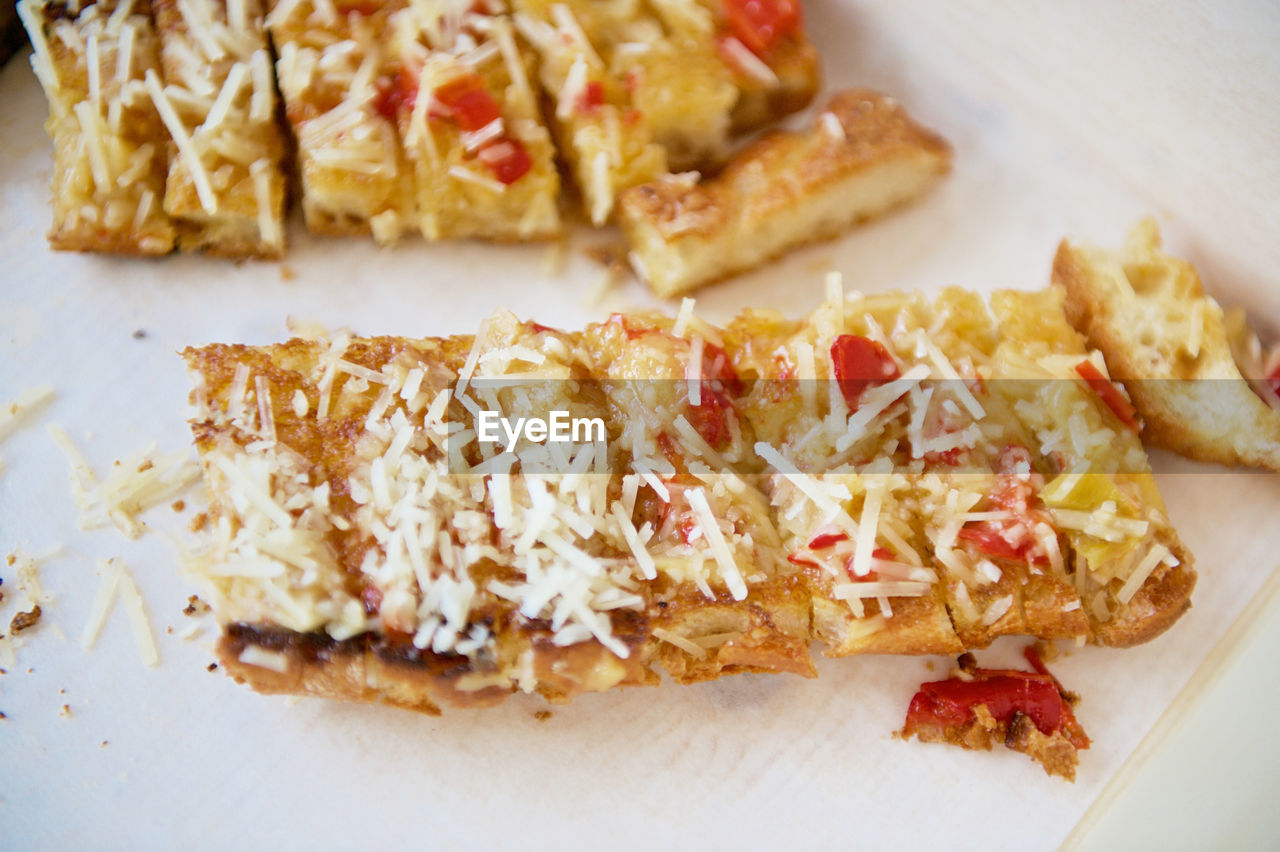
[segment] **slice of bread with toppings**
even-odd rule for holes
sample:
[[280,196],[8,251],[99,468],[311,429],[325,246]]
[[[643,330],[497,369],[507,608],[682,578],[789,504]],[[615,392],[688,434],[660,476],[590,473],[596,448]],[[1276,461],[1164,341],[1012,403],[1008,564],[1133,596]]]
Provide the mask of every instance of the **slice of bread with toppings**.
[[[1134,229],[1122,251],[1104,250],[1063,241],[1054,260],[1053,282],[1065,292],[1065,308],[1072,324],[1103,352],[1112,375],[1124,384],[1145,425],[1142,434],[1146,441],[1195,459],[1235,466],[1255,466],[1280,471],[1280,412],[1268,405],[1247,380],[1265,380],[1247,328],[1238,315],[1228,324],[1221,307],[1206,291],[1192,264],[1163,252],[1157,222],[1148,218]],[[1254,361],[1248,377],[1243,375],[1235,355]]]
[[668,175],[625,191],[619,203],[619,220],[631,247],[630,261],[638,276],[660,296],[671,297],[736,273],[756,267],[800,245],[834,237],[860,222],[876,217],[919,196],[950,169],[951,149],[939,136],[915,123],[895,101],[870,90],[848,90],[835,96],[810,128],[800,132],[774,131],[735,155],[723,171],[704,181],[695,173]]

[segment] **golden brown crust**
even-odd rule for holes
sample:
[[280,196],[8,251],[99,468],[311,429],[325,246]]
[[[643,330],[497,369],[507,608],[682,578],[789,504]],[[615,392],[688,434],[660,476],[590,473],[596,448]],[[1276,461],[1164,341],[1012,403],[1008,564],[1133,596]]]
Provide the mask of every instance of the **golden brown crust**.
[[941,743],[959,746],[969,750],[991,751],[997,743],[1025,754],[1044,768],[1046,773],[1074,783],[1078,761],[1078,752],[1061,730],[1045,736],[1028,717],[1019,713],[1009,724],[1003,724],[993,717],[985,705],[979,705],[974,708],[974,718],[959,726],[945,726],[923,725],[913,729],[906,737],[914,736],[922,742]]
[[659,295],[669,297],[760,264],[805,243],[833,237],[858,222],[876,216],[915,197],[950,168],[951,149],[939,136],[915,123],[895,101],[870,90],[851,90],[836,94],[814,125],[803,132],[773,131],[734,156],[721,173],[701,183],[682,174],[627,189],[619,199],[619,221],[631,245],[633,266]]
[[[131,28],[131,71],[127,83],[118,80],[115,70],[123,30],[100,26],[117,9],[114,0],[84,3],[77,16],[58,3],[37,3],[31,8],[38,30],[30,35],[47,46],[49,63],[45,67],[38,52],[32,59],[49,101],[50,115],[46,128],[54,147],[52,184],[53,223],[47,235],[51,247],[57,250],[149,256],[165,255],[174,249],[175,229],[163,210],[166,133],[150,100],[136,90],[125,98],[124,86],[139,87],[144,74],[159,71],[149,2],[138,0],[124,23]],[[91,27],[97,28],[98,95],[95,101],[89,91],[89,58],[85,33]],[[127,171],[133,177],[122,181]]]
[[[1054,284],[1064,291],[1068,319],[1104,355],[1113,376],[1123,382],[1144,424],[1143,440],[1194,459],[1232,466],[1254,466],[1280,471],[1280,415],[1255,394],[1234,362],[1221,308],[1206,295],[1198,275],[1189,263],[1161,253],[1159,233],[1153,221],[1137,226],[1124,252],[1100,252],[1061,242],[1052,267]],[[1195,353],[1188,351],[1188,342],[1198,333],[1200,342]],[[1193,332],[1191,323],[1202,325]]]
[[822,83],[821,61],[818,52],[804,33],[800,32],[792,35],[774,47],[765,60],[778,79],[777,85],[767,85],[750,78],[738,81],[741,91],[732,111],[731,124],[733,133],[743,133],[762,128],[806,107],[811,103]]

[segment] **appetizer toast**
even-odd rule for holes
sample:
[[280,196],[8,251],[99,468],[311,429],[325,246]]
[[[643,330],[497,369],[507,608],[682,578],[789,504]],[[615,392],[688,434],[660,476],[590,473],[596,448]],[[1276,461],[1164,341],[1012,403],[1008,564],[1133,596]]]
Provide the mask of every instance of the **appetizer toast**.
[[429,240],[464,238],[515,241],[557,237],[562,231],[557,148],[594,226],[606,223],[624,189],[660,179],[670,168],[715,167],[728,156],[733,138],[808,105],[821,80],[817,55],[805,34],[796,0],[655,0],[627,3],[472,0],[138,0],[59,3],[23,0],[23,19],[38,49],[32,61],[48,95],[56,154],[54,248],[164,255],[175,248],[231,257],[281,257],[291,169],[308,229],[326,235],[367,234],[386,245],[415,230]]
[[631,246],[630,262],[638,275],[660,296],[671,297],[759,265],[799,245],[836,236],[860,221],[873,218],[920,195],[950,169],[951,151],[943,139],[913,122],[896,102],[870,90],[848,90],[833,97],[810,128],[801,132],[774,131],[739,153],[723,171],[704,181],[695,173],[667,175],[625,191],[619,202],[619,220]]
[[51,107],[47,128],[54,147],[53,190],[54,220],[47,239],[56,250],[95,251],[138,255],[162,255],[174,250],[175,226],[164,210],[167,135],[143,82],[159,70],[157,39],[146,0],[87,2],[73,7],[44,0],[23,0],[17,8],[34,46],[31,62]]
[[[1123,646],[1152,639],[1186,610],[1195,578],[1190,556],[1173,531],[1117,388],[1105,392],[1072,371],[1096,358],[1067,324],[1059,292],[997,294],[991,301],[953,289],[931,301],[914,294],[843,295],[834,280],[827,303],[803,322],[753,310],[721,329],[696,317],[688,300],[677,316],[619,315],[571,334],[497,313],[474,336],[430,339],[327,337],[260,347],[211,345],[184,353],[195,381],[192,427],[211,501],[207,546],[190,560],[224,628],[219,653],[228,673],[262,691],[381,701],[434,713],[443,704],[482,704],[520,690],[561,702],[583,692],[657,682],[656,666],[685,683],[741,671],[814,673],[808,645],[816,640],[827,653],[959,653],[1012,633]],[[563,445],[526,432],[493,443],[486,436],[482,410],[513,418],[559,411],[599,426],[600,434]]]
[[286,196],[285,143],[276,119],[276,93],[261,8],[252,0],[155,0],[153,7],[161,47],[164,87],[155,73],[147,76],[147,90],[170,134],[169,165],[163,208],[177,223],[180,248],[231,257],[280,257],[285,252],[283,218]]
[[1192,264],[1164,253],[1156,221],[1147,219],[1134,229],[1122,251],[1106,251],[1062,241],[1054,261],[1053,280],[1066,294],[1066,309],[1071,322],[1104,354],[1117,379],[1123,382],[1145,424],[1144,435],[1150,442],[1196,459],[1236,466],[1257,466],[1280,472],[1280,401],[1276,395],[1277,366],[1265,364],[1257,341],[1239,313],[1225,314],[1219,304],[1207,295]]

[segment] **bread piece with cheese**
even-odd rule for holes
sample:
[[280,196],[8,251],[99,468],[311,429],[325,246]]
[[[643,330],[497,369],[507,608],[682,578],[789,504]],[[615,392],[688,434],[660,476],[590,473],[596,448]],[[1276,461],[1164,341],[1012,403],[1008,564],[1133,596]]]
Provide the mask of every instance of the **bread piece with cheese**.
[[[617,315],[580,332],[561,332],[499,312],[470,337],[435,339],[325,337],[264,347],[212,345],[184,353],[195,380],[192,426],[210,497],[208,536],[190,564],[224,629],[219,651],[229,672],[262,690],[381,701],[435,713],[442,703],[477,704],[522,691],[560,702],[586,692],[655,682],[655,664],[685,684],[743,671],[814,674],[807,643],[818,639],[829,653],[953,653],[1019,634],[1120,645],[1149,640],[1182,615],[1194,580],[1189,557],[1170,526],[1136,437],[1120,435],[1101,395],[1087,384],[1039,381],[1049,398],[997,385],[1019,375],[1030,379],[1087,356],[1050,293],[1001,295],[994,320],[981,297],[949,290],[933,301],[902,292],[845,298],[834,280],[828,303],[803,322],[753,310],[722,330],[697,317],[688,301],[674,319],[648,314]],[[566,445],[527,432],[494,442],[480,411],[499,411],[508,421],[558,412],[599,421],[605,434]],[[1096,448],[1116,447],[1129,471],[1079,473],[1079,463],[1119,463]],[[1068,432],[1095,448],[1078,455],[1053,443]]]
[[303,212],[309,231],[335,235],[370,233],[381,244],[393,243],[415,225],[412,171],[408,168],[394,121],[386,107],[386,91],[394,69],[385,44],[390,15],[407,5],[404,0],[373,4],[336,0],[271,0],[266,23],[277,53],[276,77],[295,142]]
[[551,137],[542,122],[531,53],[518,41],[509,17],[492,13],[484,3],[456,2],[414,3],[391,15],[387,49],[395,70],[380,103],[384,112],[395,120],[413,178],[416,221],[427,240],[473,237],[500,240],[548,239],[562,232],[558,203],[560,183]]
[[[1196,459],[1234,466],[1255,466],[1280,471],[1280,412],[1268,405],[1250,386],[1235,357],[1223,310],[1206,292],[1192,264],[1163,252],[1157,222],[1148,218],[1134,229],[1122,251],[1109,251],[1062,241],[1054,261],[1053,282],[1064,290],[1069,319],[1104,355],[1113,375],[1124,384],[1144,422],[1143,437],[1151,443]],[[1248,336],[1244,324],[1235,320],[1236,339]],[[1258,373],[1247,379],[1265,379]]]
[[859,222],[880,215],[919,196],[950,168],[951,150],[941,138],[913,122],[896,102],[868,90],[852,90],[836,95],[807,131],[774,131],[736,155],[721,173],[703,181],[695,174],[670,175],[625,191],[619,202],[619,220],[631,247],[631,262],[638,275],[660,296],[670,297],[761,264],[803,244],[836,236]]
[[263,12],[257,0],[153,0],[165,82],[148,80],[148,91],[172,137],[163,209],[178,223],[180,248],[228,257],[280,258],[285,250],[284,215],[286,199],[285,148],[277,117],[277,100],[271,54],[263,25]]
[[47,236],[53,249],[159,256],[174,250],[175,229],[164,209],[167,134],[147,94],[144,79],[158,73],[157,43],[147,0],[85,2],[71,5],[40,0],[23,0],[17,8],[33,44],[32,65],[48,99],[50,113],[46,128],[53,143],[53,225]]
[[1007,397],[1014,412],[1034,438],[1030,445],[1047,480],[1039,493],[1040,501],[1069,544],[1068,558],[1076,588],[1089,621],[1090,638],[1101,645],[1126,646],[1148,641],[1163,632],[1187,610],[1196,580],[1192,556],[1177,535],[1158,490],[1130,410],[1107,379],[1088,381],[1079,372],[1083,362],[1105,369],[1097,352],[1091,352],[1067,321],[1062,290],[1053,288],[1036,292],[1000,291],[991,298],[1002,340],[992,361],[991,384]]
[[[714,22],[716,50],[730,70],[739,93],[731,117],[732,132],[739,133],[759,129],[809,105],[821,85],[821,65],[817,51],[809,40],[803,24],[803,5],[801,0],[770,0],[764,3],[753,0],[697,0]],[[655,6],[680,5],[689,0],[668,0]]]
[[651,180],[667,171],[667,153],[656,141],[643,115],[629,105],[626,80],[613,75],[606,51],[613,33],[634,23],[634,6],[596,3],[586,0],[565,3],[551,0],[515,0],[514,21],[521,34],[538,52],[540,82],[548,100],[549,117],[558,149],[580,194],[590,223],[598,227],[610,220],[618,194],[629,186]]
[[750,423],[737,406],[744,388],[735,370],[722,332],[688,311],[675,318],[635,314],[592,325],[582,337],[603,390],[628,466],[621,479],[621,509],[636,558],[652,565],[652,602],[646,614],[654,637],[653,658],[679,682],[690,683],[742,671],[789,672],[806,676],[816,675],[809,653],[810,604],[807,586],[786,561],[767,496],[762,492]]

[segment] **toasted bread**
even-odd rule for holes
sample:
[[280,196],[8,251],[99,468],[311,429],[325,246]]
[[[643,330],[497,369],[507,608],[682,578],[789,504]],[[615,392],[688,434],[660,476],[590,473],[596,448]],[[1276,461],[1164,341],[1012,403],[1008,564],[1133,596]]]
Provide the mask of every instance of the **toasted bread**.
[[153,0],[166,86],[151,93],[159,94],[172,138],[183,141],[170,144],[164,208],[179,226],[179,247],[225,257],[281,258],[285,248],[283,218],[286,199],[285,148],[277,117],[277,103],[272,62],[258,2],[248,0],[231,15],[226,0]]
[[380,244],[392,244],[415,225],[412,172],[407,165],[394,122],[378,108],[384,100],[378,85],[395,72],[384,41],[390,15],[408,5],[402,0],[376,4],[340,15],[332,2],[270,0],[266,23],[277,53],[276,72],[278,87],[295,140],[303,213],[309,231],[332,235],[369,234]]
[[942,139],[913,122],[896,102],[868,90],[850,90],[835,96],[811,127],[802,132],[774,131],[736,155],[722,172],[706,181],[693,174],[672,175],[628,189],[619,200],[619,220],[631,246],[631,262],[638,275],[660,296],[671,297],[741,271],[751,269],[799,245],[836,236],[856,224],[916,198],[950,168],[951,151]]
[[1157,223],[1149,218],[1135,227],[1122,251],[1106,251],[1062,242],[1054,260],[1053,280],[1066,294],[1066,311],[1073,325],[1104,353],[1113,376],[1123,382],[1145,424],[1143,436],[1146,441],[1195,459],[1235,466],[1254,466],[1280,471],[1280,412],[1268,406],[1250,386],[1235,359],[1222,308],[1207,294],[1193,265],[1163,252]]
[[174,249],[176,229],[164,209],[167,134],[147,93],[146,79],[158,80],[157,42],[147,0],[121,5],[112,0],[82,3],[74,14],[67,5],[45,0],[24,0],[17,8],[35,48],[30,61],[49,101],[50,115],[46,128],[54,144],[53,193],[54,223],[47,237],[53,249],[161,256]]
[[413,4],[391,16],[388,54],[395,70],[383,104],[396,123],[414,183],[415,214],[423,236],[430,241],[457,238],[479,238],[504,241],[551,238],[562,231],[558,203],[560,180],[551,138],[541,119],[532,54],[517,40],[509,17],[487,13],[483,3],[460,15],[446,14],[444,5]]
[[[982,298],[953,289],[932,303],[906,293],[833,298],[803,323],[753,311],[721,331],[684,308],[675,320],[648,314],[619,315],[574,334],[496,314],[474,338],[297,340],[271,347],[208,346],[185,353],[196,380],[193,428],[210,496],[211,540],[192,565],[224,629],[223,654],[230,672],[260,688],[384,701],[434,712],[441,701],[469,703],[525,690],[560,702],[583,692],[653,682],[655,665],[685,683],[746,671],[815,674],[807,645],[816,638],[828,653],[955,653],[1018,634],[1120,645],[1151,639],[1185,612],[1195,573],[1167,519],[1136,437],[1115,434],[1114,416],[1089,384],[1055,386],[1093,445],[1119,453],[1132,469],[1078,475],[1055,465],[1116,461],[1105,455],[1037,457],[1068,416],[1031,393],[996,386],[1022,364],[1051,366],[1088,357],[1051,292],[1000,296],[993,320]],[[600,421],[607,438],[559,450],[527,436],[504,448],[485,448],[481,406],[512,418],[559,410]],[[850,378],[850,345],[878,353],[900,376]]]

